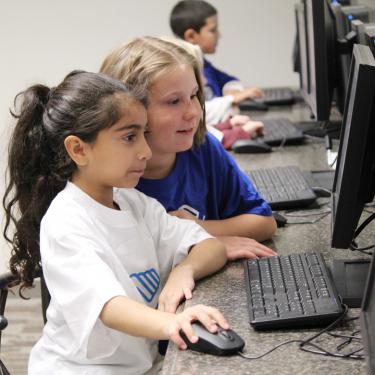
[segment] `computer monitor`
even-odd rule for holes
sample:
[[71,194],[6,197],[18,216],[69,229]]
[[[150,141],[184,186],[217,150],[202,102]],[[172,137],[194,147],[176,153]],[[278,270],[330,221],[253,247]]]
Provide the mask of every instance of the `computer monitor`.
[[300,83],[301,93],[304,99],[309,106],[316,121],[328,121],[330,116],[331,102],[336,79],[335,78],[335,31],[333,15],[330,8],[328,0],[302,0],[301,3],[296,5],[296,22],[298,37],[300,72]]
[[364,40],[365,38],[364,34],[368,22],[374,17],[374,9],[364,5],[343,6],[335,1],[331,5],[331,9],[334,15],[335,27],[337,42],[336,51],[337,59],[336,57],[337,67],[336,65],[337,75],[336,89],[334,96],[337,106],[340,112],[343,113],[348,82],[349,73],[352,50],[353,43],[361,44],[365,44]]
[[368,375],[372,375],[375,374],[375,258],[373,255],[368,275],[363,301],[360,315],[361,333],[364,348],[367,367],[367,371]]
[[364,23],[370,22],[370,18],[371,8],[366,5],[353,5],[349,6],[341,6],[341,14],[342,20],[341,20],[343,28],[343,37],[347,34],[352,30],[351,23],[352,20],[360,20]]
[[[332,196],[332,247],[345,249],[351,247],[355,232],[365,204],[373,200],[375,189],[375,60],[369,47],[361,45],[354,45],[349,77],[349,82],[342,126]],[[368,262],[342,262],[338,261],[333,263],[332,271],[335,284],[339,292],[351,307],[359,307],[364,289],[364,283],[367,272]]]

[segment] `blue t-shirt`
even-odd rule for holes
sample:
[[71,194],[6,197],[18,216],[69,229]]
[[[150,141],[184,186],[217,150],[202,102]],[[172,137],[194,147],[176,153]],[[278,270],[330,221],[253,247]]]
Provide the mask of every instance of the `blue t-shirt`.
[[272,215],[271,209],[256,190],[247,176],[241,171],[232,157],[212,135],[207,134],[203,144],[185,152],[178,153],[175,165],[170,175],[165,178],[156,180],[141,178],[136,188],[147,195],[155,198],[164,206],[167,211],[171,211],[184,208],[201,219],[212,220],[224,219],[243,214],[256,214],[264,216]]
[[223,96],[222,90],[225,84],[230,81],[239,81],[236,77],[228,75],[227,73],[221,71],[216,68],[208,61],[204,58],[204,75],[207,81],[206,85],[212,92],[215,97]]

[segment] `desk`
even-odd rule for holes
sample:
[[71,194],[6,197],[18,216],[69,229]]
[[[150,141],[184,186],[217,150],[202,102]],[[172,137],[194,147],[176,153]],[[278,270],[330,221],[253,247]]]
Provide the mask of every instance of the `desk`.
[[[306,353],[298,349],[298,343],[284,346],[261,359],[250,361],[237,356],[227,357],[220,357],[189,351],[179,351],[173,343],[169,345],[163,367],[163,375],[176,374],[181,375],[228,374],[275,375],[308,374],[353,375],[366,373],[364,361],[347,360]],[[263,353],[284,341],[304,339],[311,336],[317,329],[269,331],[265,332],[256,332],[249,326],[242,261],[235,261],[230,263],[220,272],[197,283],[192,300],[188,301],[185,305],[205,304],[215,306],[221,310],[230,322],[232,328],[246,341],[245,352],[251,356],[255,356]],[[278,230],[272,241],[268,241],[266,245],[276,249],[281,255],[300,251],[317,250],[323,253],[325,259],[328,263],[333,258],[346,258],[361,257],[347,250],[330,249],[330,226],[331,214],[314,224],[296,225],[288,225]],[[307,141],[306,145],[296,146],[289,146],[269,154],[244,154],[234,155],[240,167],[244,169],[287,165],[292,163],[306,170],[327,169],[326,157],[324,143],[313,141]],[[293,107],[288,118],[305,120],[306,109]],[[352,309],[349,313],[350,317],[358,315],[360,309]],[[276,115],[270,111],[266,117]],[[359,326],[358,320],[352,325]],[[324,344],[330,342],[325,337]],[[355,330],[350,326],[350,331]]]

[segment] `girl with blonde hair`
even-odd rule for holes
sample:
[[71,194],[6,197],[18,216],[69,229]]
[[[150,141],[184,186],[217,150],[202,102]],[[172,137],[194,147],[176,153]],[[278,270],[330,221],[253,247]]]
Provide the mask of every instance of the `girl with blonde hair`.
[[102,65],[101,72],[133,86],[146,84],[148,92],[147,105],[148,127],[146,139],[154,155],[149,161],[144,175],[137,186],[140,191],[157,199],[171,215],[195,221],[226,244],[229,259],[258,257],[276,255],[274,251],[258,242],[269,239],[277,228],[270,208],[258,193],[249,179],[239,168],[231,156],[213,136],[206,134],[205,119],[205,103],[201,78],[201,71],[196,58],[185,49],[173,43],[153,37],[144,37],[135,39],[115,49],[107,56]]

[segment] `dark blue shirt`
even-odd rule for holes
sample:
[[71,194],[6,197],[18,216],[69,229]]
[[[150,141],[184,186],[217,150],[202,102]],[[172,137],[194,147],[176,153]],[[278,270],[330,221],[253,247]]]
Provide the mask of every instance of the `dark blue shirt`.
[[178,153],[175,165],[170,175],[165,178],[156,180],[141,178],[136,188],[147,195],[155,198],[169,211],[185,208],[201,219],[212,220],[224,219],[243,214],[254,214],[269,216],[273,213],[268,205],[257,192],[249,178],[241,171],[232,157],[212,135],[208,134],[203,144],[185,152]]
[[206,86],[208,86],[216,98],[223,95],[222,91],[225,84],[230,81],[239,81],[236,77],[228,75],[227,73],[221,71],[216,68],[208,61],[204,58],[204,75],[207,81]]

